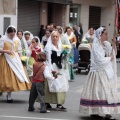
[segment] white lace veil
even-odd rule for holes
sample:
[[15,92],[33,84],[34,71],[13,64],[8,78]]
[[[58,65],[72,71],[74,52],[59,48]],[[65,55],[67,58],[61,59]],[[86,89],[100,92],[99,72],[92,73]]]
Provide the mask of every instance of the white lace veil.
[[98,28],[95,32],[95,35],[100,41],[102,33],[105,28],[103,27]]
[[[51,62],[51,57],[52,51],[51,50],[53,49],[54,45],[52,43],[52,35],[55,33],[60,34],[56,31],[53,31],[51,34],[51,36],[49,38],[44,50],[45,50],[45,51],[47,55],[47,59],[50,69],[52,69]],[[62,52],[62,44],[60,39],[59,37],[58,44],[58,52]]]
[[[51,36],[49,38],[47,43],[45,47],[45,51],[46,51],[50,52],[52,49],[53,44],[52,43],[52,36],[54,33],[60,34],[56,31],[53,31],[51,34]],[[60,39],[59,37],[58,43],[58,47],[59,51],[62,51],[62,44]]]

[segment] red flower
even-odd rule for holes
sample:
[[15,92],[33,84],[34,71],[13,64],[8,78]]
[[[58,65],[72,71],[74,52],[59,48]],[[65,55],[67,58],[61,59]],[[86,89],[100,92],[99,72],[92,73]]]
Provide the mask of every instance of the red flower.
[[59,76],[55,76],[55,79],[59,78],[57,77]]
[[56,74],[56,71],[52,71],[53,74]]

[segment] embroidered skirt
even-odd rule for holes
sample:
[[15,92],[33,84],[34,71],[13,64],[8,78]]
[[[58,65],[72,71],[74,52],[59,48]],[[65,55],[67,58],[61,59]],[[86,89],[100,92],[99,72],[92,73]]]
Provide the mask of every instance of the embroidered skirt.
[[112,83],[108,78],[105,71],[103,70],[99,70],[101,71],[90,71],[87,81],[83,89],[82,96],[81,94],[80,107],[80,111],[81,113],[90,114],[119,114],[120,112],[120,100],[119,94],[116,87],[116,84],[113,79]]

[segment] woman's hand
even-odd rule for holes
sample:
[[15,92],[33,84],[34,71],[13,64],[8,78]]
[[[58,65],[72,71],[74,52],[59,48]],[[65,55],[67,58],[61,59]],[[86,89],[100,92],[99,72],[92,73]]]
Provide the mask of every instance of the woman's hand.
[[8,55],[13,55],[14,54],[13,51],[8,50],[7,49],[5,53],[10,54]]
[[117,55],[117,51],[116,42],[116,38],[115,36],[112,40],[113,49],[115,50],[115,54]]
[[112,40],[114,46],[115,44],[116,46],[116,38],[115,36]]
[[114,57],[112,53],[110,56],[111,57],[111,61],[115,60],[114,59]]

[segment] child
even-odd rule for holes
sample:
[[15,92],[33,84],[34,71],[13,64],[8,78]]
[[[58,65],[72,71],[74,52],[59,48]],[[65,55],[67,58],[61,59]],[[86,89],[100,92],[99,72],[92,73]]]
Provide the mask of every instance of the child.
[[33,68],[33,80],[32,87],[30,93],[29,102],[29,106],[28,111],[32,111],[36,110],[34,108],[34,103],[37,97],[38,96],[40,100],[41,110],[40,108],[40,113],[46,113],[51,112],[46,110],[45,99],[44,86],[45,78],[48,79],[53,80],[55,79],[49,71],[49,69],[44,63],[46,60],[46,54],[42,52],[38,54],[37,55],[37,61],[38,62],[34,63]]

